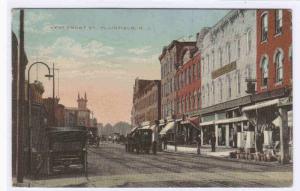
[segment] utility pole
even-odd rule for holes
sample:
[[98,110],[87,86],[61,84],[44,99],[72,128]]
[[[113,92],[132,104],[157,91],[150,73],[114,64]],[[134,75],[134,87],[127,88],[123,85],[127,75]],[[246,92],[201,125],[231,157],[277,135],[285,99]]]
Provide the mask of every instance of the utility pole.
[[52,122],[53,120],[53,126],[56,126],[55,111],[55,73],[54,62],[53,65],[52,71],[53,79],[53,93],[52,91],[53,95],[52,94],[53,101],[53,103],[52,108],[53,106],[52,110],[53,109],[52,113],[53,111],[53,117]]
[[24,113],[25,107],[25,66],[24,43],[24,11],[22,8],[20,11],[20,23],[19,36],[20,40],[19,45],[19,58],[18,62],[19,66],[18,76],[19,80],[18,79],[19,85],[18,83],[19,101],[19,106],[18,110],[19,122],[17,128],[17,159],[16,170],[17,178],[17,182],[19,183],[23,183],[24,172],[23,159],[23,133],[25,121]]

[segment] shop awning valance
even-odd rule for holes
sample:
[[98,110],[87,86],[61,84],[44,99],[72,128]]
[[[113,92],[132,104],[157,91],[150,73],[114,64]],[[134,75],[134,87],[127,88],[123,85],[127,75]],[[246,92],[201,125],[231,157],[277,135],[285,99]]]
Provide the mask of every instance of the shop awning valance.
[[167,132],[175,127],[175,122],[173,121],[171,122],[170,122],[160,131],[160,135],[163,135],[167,133]]
[[214,120],[210,121],[200,123],[200,127],[203,126],[214,125]]
[[150,125],[145,125],[147,126],[144,126],[140,129],[150,129]]
[[260,109],[274,105],[278,105],[280,101],[280,99],[273,99],[275,100],[265,101],[260,103],[254,104],[256,105],[247,106],[243,108],[242,109],[243,112],[246,112]]
[[240,116],[242,117],[237,117],[233,118],[223,119],[215,121],[215,124],[224,124],[237,122],[246,121],[247,119],[247,117],[245,116]]

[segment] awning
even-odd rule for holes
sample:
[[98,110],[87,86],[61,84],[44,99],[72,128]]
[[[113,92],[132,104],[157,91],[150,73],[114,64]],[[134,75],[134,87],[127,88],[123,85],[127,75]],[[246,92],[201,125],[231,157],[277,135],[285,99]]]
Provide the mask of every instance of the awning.
[[160,131],[160,135],[164,135],[165,134],[170,130],[175,127],[175,124],[173,120],[172,122],[170,122]]
[[150,129],[150,125],[145,125],[147,126],[144,126],[140,129]]
[[291,127],[293,126],[293,111],[289,111],[287,112],[288,118],[288,126]]
[[282,122],[281,118],[279,115],[277,118],[272,121],[272,124],[276,127],[280,127],[280,125]]
[[155,129],[156,125],[152,125],[151,127],[150,125],[150,128],[153,132]]
[[210,121],[200,123],[200,127],[203,126],[214,125],[214,120]]
[[265,101],[260,103],[254,104],[256,105],[247,106],[243,108],[242,109],[243,112],[245,112],[259,109],[267,107],[274,105],[278,105],[280,101],[279,99],[273,99],[275,100]]
[[130,130],[130,133],[134,132],[138,127],[138,126],[135,127]]
[[242,117],[237,117],[233,118],[223,119],[215,121],[215,124],[224,124],[238,122],[244,121],[248,120],[246,116],[240,116]]

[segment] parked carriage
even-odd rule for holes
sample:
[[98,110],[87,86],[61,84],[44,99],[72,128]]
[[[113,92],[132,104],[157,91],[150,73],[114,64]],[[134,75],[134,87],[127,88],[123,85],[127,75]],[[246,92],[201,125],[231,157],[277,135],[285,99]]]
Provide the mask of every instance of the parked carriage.
[[81,166],[83,174],[87,175],[87,131],[86,127],[52,127],[47,129],[47,134],[49,142],[48,161],[48,174],[52,174],[56,168],[63,167],[65,169],[71,165]]

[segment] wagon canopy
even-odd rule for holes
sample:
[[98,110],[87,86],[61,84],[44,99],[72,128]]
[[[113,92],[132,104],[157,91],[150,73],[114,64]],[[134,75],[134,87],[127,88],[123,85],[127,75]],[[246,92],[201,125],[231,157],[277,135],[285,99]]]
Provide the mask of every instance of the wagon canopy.
[[59,142],[66,142],[81,141],[85,141],[87,137],[87,131],[86,127],[50,127],[52,128],[47,128],[47,135],[51,141],[52,140]]

